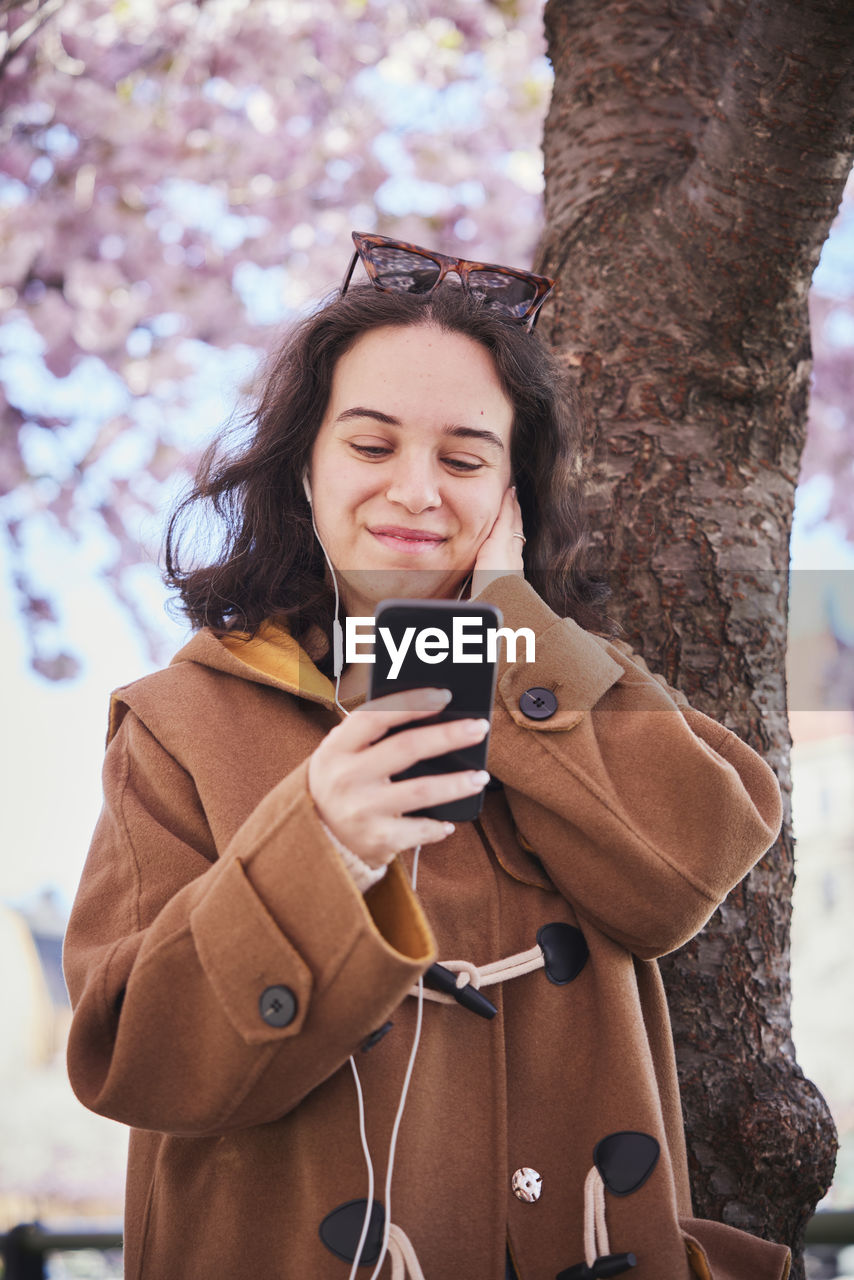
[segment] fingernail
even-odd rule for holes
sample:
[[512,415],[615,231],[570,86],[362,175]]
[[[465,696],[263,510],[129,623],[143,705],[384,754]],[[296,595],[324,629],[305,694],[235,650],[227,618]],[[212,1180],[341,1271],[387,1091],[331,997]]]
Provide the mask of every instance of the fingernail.
[[481,719],[466,722],[464,729],[466,735],[476,739],[483,738],[488,731],[490,726],[489,721]]
[[446,835],[450,835],[454,833],[455,829],[454,824],[447,822],[443,824],[445,833]]
[[471,783],[481,788],[485,786],[491,777],[488,772],[483,770],[478,771],[472,771],[469,776]]
[[451,700],[452,692],[447,689],[430,689],[425,691],[424,700],[427,705],[444,706]]

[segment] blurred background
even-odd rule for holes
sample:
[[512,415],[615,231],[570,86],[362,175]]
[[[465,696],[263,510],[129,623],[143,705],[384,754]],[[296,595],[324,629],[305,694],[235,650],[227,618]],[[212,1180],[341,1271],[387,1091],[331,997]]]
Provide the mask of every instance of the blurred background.
[[[157,0],[31,0],[0,5],[0,208],[0,546],[3,824],[0,881],[0,1232],[19,1222],[119,1221],[122,1212],[125,1130],[85,1111],[70,1093],[63,1064],[69,1012],[61,971],[61,936],[97,814],[109,691],[165,663],[185,639],[184,626],[168,613],[158,563],[164,519],[210,436],[239,413],[261,359],[282,327],[339,284],[351,255],[350,230],[377,231],[474,258],[530,266],[542,219],[541,131],[551,89],[540,3],[529,0],[210,0],[201,4]],[[828,1205],[854,1208],[854,930],[854,680],[854,183],[850,183],[812,284],[814,384],[792,544],[789,677],[797,870],[792,941],[794,1039],[802,1069],[826,1095],[840,1131],[841,1150]],[[121,1274],[116,1258],[68,1253],[50,1261],[53,1276]],[[829,1259],[811,1258],[812,1276],[854,1276],[854,1250]]]

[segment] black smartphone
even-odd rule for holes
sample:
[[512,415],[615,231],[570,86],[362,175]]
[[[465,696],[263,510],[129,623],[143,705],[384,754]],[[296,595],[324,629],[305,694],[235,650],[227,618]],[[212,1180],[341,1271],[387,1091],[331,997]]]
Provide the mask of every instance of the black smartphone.
[[[452,698],[440,713],[410,722],[391,730],[392,734],[417,725],[467,718],[491,719],[497,670],[497,632],[504,619],[499,609],[486,603],[446,600],[382,600],[375,610],[374,660],[370,670],[368,700],[396,692],[429,687],[450,689]],[[392,777],[396,780],[472,769],[486,769],[489,734],[480,743],[423,760]],[[482,810],[483,792],[462,799],[414,811],[406,816],[423,816],[450,821],[474,820]]]

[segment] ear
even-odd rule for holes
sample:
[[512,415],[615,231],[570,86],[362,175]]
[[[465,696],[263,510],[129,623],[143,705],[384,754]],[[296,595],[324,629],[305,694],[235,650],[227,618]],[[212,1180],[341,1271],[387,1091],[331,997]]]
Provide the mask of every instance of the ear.
[[310,505],[312,504],[312,496],[307,469],[303,473],[302,480],[303,488],[307,499]]

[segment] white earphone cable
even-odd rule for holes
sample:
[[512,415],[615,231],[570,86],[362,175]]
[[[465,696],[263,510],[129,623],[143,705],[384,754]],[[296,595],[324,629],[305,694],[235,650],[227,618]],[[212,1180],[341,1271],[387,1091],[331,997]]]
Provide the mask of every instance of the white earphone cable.
[[364,1099],[359,1076],[354,1057],[349,1058],[357,1093],[359,1120],[360,1139],[368,1174],[367,1208],[348,1280],[356,1280],[356,1271],[360,1261],[362,1252],[369,1227],[373,1205],[374,1187],[374,1172],[366,1132],[365,1122]]
[[[360,1141],[368,1174],[368,1188],[365,1214],[348,1280],[356,1280],[356,1274],[368,1232],[372,1214],[375,1180],[372,1160],[366,1132],[364,1098],[359,1075],[354,1056],[351,1054],[349,1059],[357,1095]],[[343,667],[343,646],[341,642],[340,599],[336,573],[316,526],[312,501],[307,490],[312,527],[331,574],[334,591],[333,645],[333,673],[335,677],[334,703],[345,717],[351,714],[340,701],[340,684]]]
[[[398,1134],[420,1041],[423,1011],[423,998],[424,984],[422,975],[418,982],[418,999],[415,1031],[397,1112],[394,1123],[390,1143],[384,1194],[384,1228],[382,1246],[377,1262],[369,1280],[375,1280],[383,1264],[388,1247],[391,1222],[391,1189]],[[411,884],[414,892],[417,884],[417,871],[421,845],[414,851]]]
[[[390,1208],[392,1179],[398,1134],[420,1041],[423,1011],[423,976],[418,981],[418,1000],[415,1031],[390,1142],[384,1196],[384,1226],[381,1250],[370,1280],[374,1280],[382,1266],[388,1249],[391,1220]],[[364,1096],[355,1059],[352,1054],[349,1058],[357,1093],[360,1139],[368,1174],[368,1190],[365,1213],[348,1280],[355,1280],[369,1228],[372,1214],[375,1179],[372,1160],[366,1134]],[[329,568],[333,583],[335,599],[333,626],[333,672],[335,676],[335,704],[345,717],[351,714],[340,701],[340,684],[343,667],[343,635],[339,617],[340,599],[336,573],[316,526],[312,502],[309,496],[309,507],[313,529]],[[414,850],[411,884],[414,892],[417,882],[417,871],[421,845]]]
[[421,1035],[423,1008],[423,977],[419,977],[416,1027],[390,1143],[384,1195],[384,1227],[381,1251],[375,1267],[369,1280],[374,1280],[378,1275],[384,1261],[388,1247],[391,1222],[391,1189],[398,1133],[404,1109]]
[[312,526],[317,540],[329,568],[333,583],[334,593],[333,642],[333,673],[336,677],[335,696],[335,702],[344,715],[350,715],[341,704],[339,698],[340,680],[343,667],[343,632],[339,618],[340,606],[340,599],[336,573],[333,565],[317,529],[314,513],[313,504],[309,496],[309,508]]

